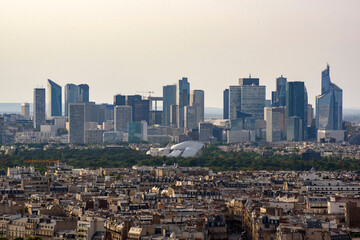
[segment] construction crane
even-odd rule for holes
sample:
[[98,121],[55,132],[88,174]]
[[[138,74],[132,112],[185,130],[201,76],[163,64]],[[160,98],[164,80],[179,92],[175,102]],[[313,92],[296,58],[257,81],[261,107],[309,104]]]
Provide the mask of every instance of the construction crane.
[[148,93],[149,95],[150,98],[151,96],[151,94],[155,92],[153,91],[137,91],[137,93]]

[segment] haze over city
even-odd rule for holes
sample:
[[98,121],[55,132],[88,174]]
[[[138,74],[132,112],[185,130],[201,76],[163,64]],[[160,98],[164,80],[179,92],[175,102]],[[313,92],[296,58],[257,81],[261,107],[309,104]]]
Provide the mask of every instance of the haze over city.
[[0,78],[5,87],[0,88],[0,102],[32,102],[34,87],[45,86],[48,77],[61,85],[71,82],[78,84],[87,83],[90,87],[90,101],[112,103],[113,94],[134,94],[138,91],[155,91],[155,95],[161,96],[163,85],[175,83],[182,77],[188,77],[193,89],[203,89],[205,93],[205,103],[207,107],[222,107],[222,90],[237,83],[238,78],[251,76],[260,78],[260,83],[266,86],[267,99],[271,98],[271,91],[275,90],[275,78],[284,75],[290,81],[304,81],[309,95],[309,103],[314,104],[315,96],[320,94],[321,72],[329,62],[331,69],[331,79],[344,90],[344,107],[351,108],[360,107],[357,100],[360,84],[356,77],[360,75],[359,61],[360,51],[360,17],[359,13],[360,1],[352,1],[230,1],[167,1],[163,0],[145,1],[52,1],[38,0],[32,1],[17,0],[0,2]]

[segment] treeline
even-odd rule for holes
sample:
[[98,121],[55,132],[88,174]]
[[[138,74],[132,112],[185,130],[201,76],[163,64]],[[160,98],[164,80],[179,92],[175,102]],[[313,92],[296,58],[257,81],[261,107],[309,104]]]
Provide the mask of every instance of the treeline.
[[189,167],[209,167],[216,171],[231,170],[308,170],[313,167],[318,170],[325,171],[340,171],[344,170],[360,172],[360,161],[353,159],[342,159],[335,157],[324,157],[319,160],[303,160],[301,156],[296,154],[286,155],[261,155],[256,153],[246,152],[224,152],[215,145],[211,145],[204,149],[201,157],[195,158],[180,158],[152,157],[142,152],[131,149],[127,147],[118,148],[88,149],[83,150],[66,148],[62,149],[34,150],[17,150],[10,154],[0,156],[0,168],[5,169],[8,167],[33,165],[42,170],[46,169],[46,165],[38,163],[27,163],[28,160],[59,160],[77,168],[120,167],[130,167],[134,165],[139,165],[160,166],[165,163],[169,165],[176,163],[180,166]]

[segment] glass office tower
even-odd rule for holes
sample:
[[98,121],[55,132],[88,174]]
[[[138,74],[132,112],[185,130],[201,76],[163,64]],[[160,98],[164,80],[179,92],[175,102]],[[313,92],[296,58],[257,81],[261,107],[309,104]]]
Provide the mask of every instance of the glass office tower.
[[47,88],[47,101],[48,113],[47,111],[48,116],[62,116],[62,90],[61,86],[52,81],[53,80],[48,79]]
[[176,85],[165,85],[167,86],[163,86],[163,125],[167,125],[166,126],[170,125],[170,109],[171,105],[176,105]]
[[275,107],[286,106],[286,88],[287,78],[286,78],[281,75],[281,77],[277,78],[276,81],[276,91],[273,91],[272,94],[272,106]]
[[176,103],[178,106],[177,119],[178,127],[184,127],[184,107],[189,105],[190,99],[190,83],[189,83],[187,78],[183,77],[182,79],[178,81],[177,90]]
[[342,130],[342,89],[337,86],[331,82],[329,73],[330,69],[329,64],[326,69],[322,73],[322,78],[321,95],[316,97],[316,128],[319,130]]
[[295,81],[297,82],[287,82],[286,89],[286,112],[287,134],[287,140],[292,141],[301,141],[307,138],[307,104],[308,106],[307,92],[305,87],[304,82]]

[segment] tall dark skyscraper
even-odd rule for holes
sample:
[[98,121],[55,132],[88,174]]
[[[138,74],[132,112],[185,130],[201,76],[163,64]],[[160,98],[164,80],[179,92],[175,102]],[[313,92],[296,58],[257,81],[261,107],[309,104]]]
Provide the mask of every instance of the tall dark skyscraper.
[[326,69],[322,72],[321,95],[316,97],[316,128],[319,130],[342,130],[342,89],[337,86],[331,82],[330,77],[330,69],[329,64]]
[[223,92],[223,119],[229,119],[229,89],[225,89]]
[[61,86],[52,81],[53,80],[48,79],[47,88],[47,104],[48,110],[47,112],[48,116],[62,116],[62,90]]
[[124,95],[118,94],[114,96],[114,106],[121,106],[126,105],[126,96]]
[[149,100],[144,100],[140,99],[142,100],[135,100],[134,105],[134,112],[135,112],[133,121],[136,122],[147,121],[145,122],[149,123],[149,116],[150,104]]
[[33,120],[34,124],[34,128],[39,129],[41,125],[45,124],[46,119],[45,112],[45,89],[43,88],[35,88],[34,91],[33,111],[34,116]]
[[300,141],[306,139],[307,131],[307,108],[308,104],[307,93],[304,82],[295,81],[297,82],[287,82],[286,89],[286,112],[287,134],[287,140],[292,141]]
[[165,85],[167,86],[163,86],[163,125],[167,125],[166,126],[170,125],[170,109],[171,105],[176,105],[176,85]]
[[272,94],[272,106],[275,107],[286,106],[286,88],[287,78],[285,78],[282,76],[276,79],[276,91],[273,91]]
[[65,101],[65,116],[68,116],[68,108],[70,103],[75,103],[79,102],[79,88],[77,85],[73,84],[66,84],[65,87],[65,95],[64,93]]
[[82,84],[78,85],[79,87],[79,102],[89,102],[89,86],[86,84]]
[[70,103],[69,106],[69,132],[68,137],[69,143],[84,143],[85,127],[86,116],[85,111],[86,106],[85,103]]
[[4,137],[5,133],[4,135],[5,131],[5,121],[4,117],[0,117],[0,144],[5,144],[5,139],[4,141],[5,135]]
[[185,77],[183,77],[183,78],[179,80],[177,86],[176,103],[178,106],[177,119],[178,127],[184,127],[184,107],[189,105],[190,99],[190,83],[189,83],[187,78]]

